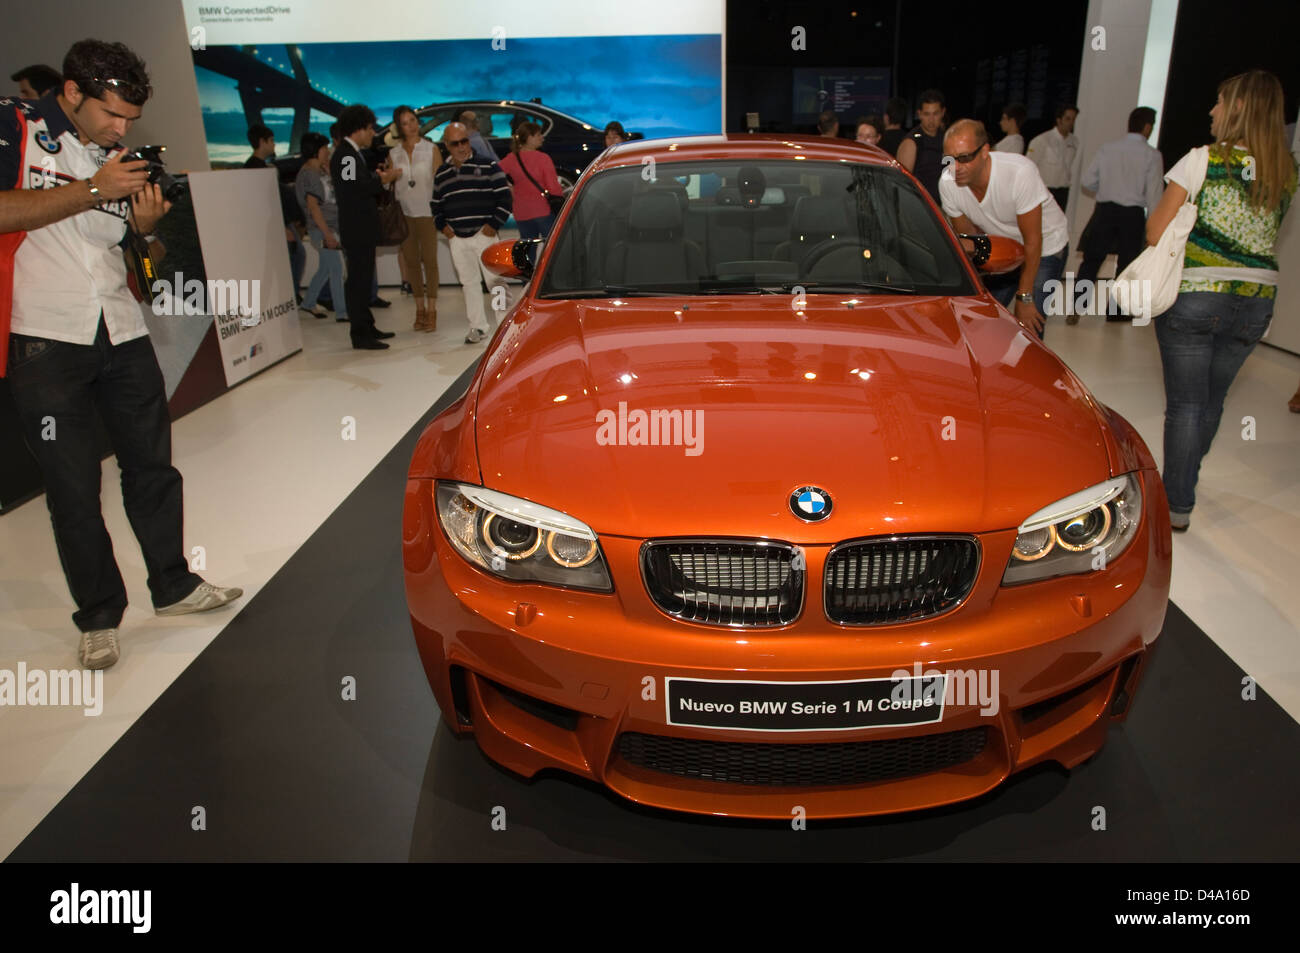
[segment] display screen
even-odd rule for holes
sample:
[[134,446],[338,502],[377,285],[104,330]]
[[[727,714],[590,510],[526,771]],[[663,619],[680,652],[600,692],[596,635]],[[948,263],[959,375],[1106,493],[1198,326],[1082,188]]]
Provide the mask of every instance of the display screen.
[[525,2],[460,5],[394,0],[385,4],[383,17],[353,0],[314,0],[310,5],[228,6],[185,0],[185,10],[210,158],[215,167],[241,163],[250,153],[246,129],[259,122],[275,133],[277,156],[288,155],[308,129],[325,134],[343,105],[366,103],[385,125],[398,104],[420,109],[444,103],[472,101],[535,100],[600,131],[612,119],[644,138],[714,133],[722,128],[722,2],[657,4],[653,18],[615,5],[567,10]]
[[814,124],[823,110],[830,110],[836,113],[842,123],[850,123],[859,116],[883,113],[890,94],[891,70],[886,67],[876,68],[801,68],[793,70],[793,121],[797,124]]

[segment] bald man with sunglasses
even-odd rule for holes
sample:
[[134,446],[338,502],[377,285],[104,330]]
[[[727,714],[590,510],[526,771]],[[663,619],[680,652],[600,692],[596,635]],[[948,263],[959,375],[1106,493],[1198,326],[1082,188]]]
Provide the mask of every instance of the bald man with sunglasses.
[[1017,154],[991,152],[984,124],[974,120],[960,120],[949,128],[944,141],[945,167],[938,181],[942,208],[958,233],[984,233],[1011,238],[1025,246],[1025,262],[1019,272],[1009,276],[989,276],[985,282],[989,290],[1025,327],[1043,338],[1045,323],[1046,283],[1061,279],[1068,251],[1068,230],[1065,216],[1044,184],[1035,162]]

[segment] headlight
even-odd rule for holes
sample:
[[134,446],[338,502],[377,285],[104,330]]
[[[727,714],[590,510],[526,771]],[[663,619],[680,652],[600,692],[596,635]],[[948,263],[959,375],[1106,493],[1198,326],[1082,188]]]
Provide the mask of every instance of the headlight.
[[1062,575],[1102,570],[1128,547],[1137,532],[1142,510],[1141,482],[1136,473],[1130,473],[1080,491],[1036,512],[1021,525],[1003,579],[1003,585],[1049,578]]
[[482,487],[440,481],[436,485],[437,510],[442,527],[455,548],[472,563],[500,578],[609,592],[613,586],[595,534],[587,525],[565,513]]

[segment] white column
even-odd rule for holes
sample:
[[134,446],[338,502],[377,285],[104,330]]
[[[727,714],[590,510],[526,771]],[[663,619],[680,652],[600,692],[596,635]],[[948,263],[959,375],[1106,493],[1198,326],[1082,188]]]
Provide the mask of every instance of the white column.
[[[1178,0],[1090,0],[1084,38],[1077,106],[1081,110],[1074,130],[1080,141],[1080,175],[1085,170],[1101,145],[1126,134],[1128,114],[1137,106],[1148,106],[1161,112]],[[1082,193],[1077,179],[1071,186],[1069,220],[1071,239],[1071,257],[1066,270],[1074,270],[1077,264],[1078,238],[1093,212],[1094,199]]]

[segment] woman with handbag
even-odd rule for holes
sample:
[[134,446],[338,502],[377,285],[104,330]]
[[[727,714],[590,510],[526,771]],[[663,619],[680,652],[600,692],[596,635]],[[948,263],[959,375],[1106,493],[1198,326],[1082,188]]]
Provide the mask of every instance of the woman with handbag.
[[394,186],[396,198],[406,219],[408,234],[400,246],[400,253],[405,264],[406,279],[410,284],[416,307],[414,330],[429,332],[436,329],[436,301],[439,285],[438,260],[438,232],[434,224],[431,208],[434,172],[442,163],[441,153],[434,144],[420,135],[420,121],[410,106],[399,106],[394,112],[394,124],[400,137],[389,153],[390,165],[402,171]]
[[1181,279],[1173,306],[1155,319],[1166,392],[1163,477],[1169,503],[1172,528],[1179,531],[1188,529],[1200,465],[1219,426],[1227,391],[1244,361],[1266,331],[1273,312],[1278,278],[1275,250],[1276,235],[1297,185],[1297,168],[1284,140],[1284,97],[1280,81],[1267,71],[1255,70],[1226,79],[1219,87],[1217,104],[1211,110],[1213,145],[1190,151],[1164,176],[1169,186],[1147,222],[1147,244],[1156,246],[1187,200],[1197,211],[1181,259]]
[[555,216],[565,201],[552,158],[539,150],[544,140],[540,126],[526,120],[516,127],[511,142],[511,153],[500,161],[500,166],[512,183],[513,211],[522,239],[545,238],[554,222]]

